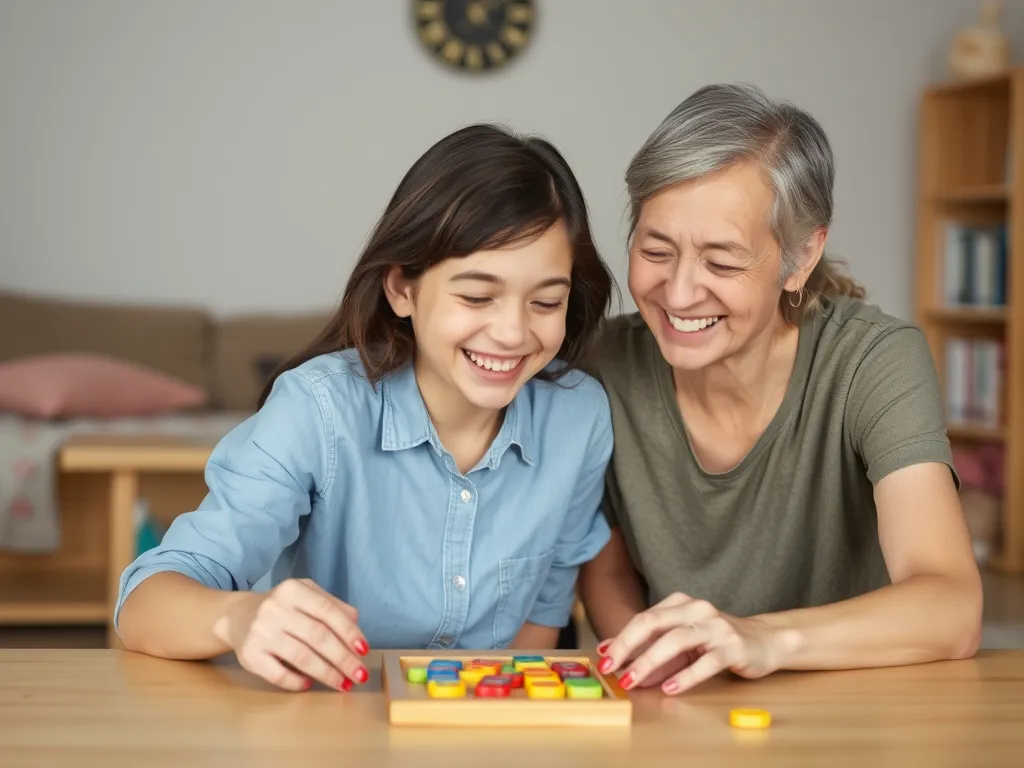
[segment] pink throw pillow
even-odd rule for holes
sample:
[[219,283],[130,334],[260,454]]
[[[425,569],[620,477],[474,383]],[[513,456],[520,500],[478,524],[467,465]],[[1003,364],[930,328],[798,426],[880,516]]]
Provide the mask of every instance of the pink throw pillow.
[[203,389],[150,368],[102,355],[86,353],[66,353],[34,356],[0,363],[0,410],[43,419],[56,418],[141,416],[152,415],[204,405],[209,397]]

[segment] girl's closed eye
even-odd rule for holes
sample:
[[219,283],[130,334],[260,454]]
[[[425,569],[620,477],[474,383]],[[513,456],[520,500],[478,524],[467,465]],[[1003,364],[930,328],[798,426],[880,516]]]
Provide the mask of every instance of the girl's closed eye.
[[559,300],[553,300],[551,301],[538,301],[534,302],[536,306],[543,310],[557,310],[563,305],[563,301]]
[[469,304],[478,306],[486,303],[490,301],[490,297],[472,296],[461,295],[457,297]]

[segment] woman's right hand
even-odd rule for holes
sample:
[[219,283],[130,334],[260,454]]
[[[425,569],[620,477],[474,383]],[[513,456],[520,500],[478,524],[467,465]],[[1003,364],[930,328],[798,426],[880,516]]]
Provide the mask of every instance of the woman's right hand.
[[358,657],[367,655],[369,648],[357,625],[358,613],[356,609],[338,599],[308,579],[288,579],[266,593],[247,593],[246,597],[234,603],[216,625],[215,631],[219,638],[233,649],[240,663],[245,669],[279,687],[290,690],[305,690],[316,680],[331,688],[348,691],[354,682],[363,684],[368,678],[368,671]]

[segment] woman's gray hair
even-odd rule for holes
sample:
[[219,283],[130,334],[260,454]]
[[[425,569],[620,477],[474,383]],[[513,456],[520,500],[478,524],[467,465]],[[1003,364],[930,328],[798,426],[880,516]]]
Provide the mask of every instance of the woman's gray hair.
[[[782,252],[782,281],[799,270],[801,249],[817,229],[830,227],[833,214],[834,159],[829,139],[818,121],[806,112],[787,102],[773,101],[757,86],[746,84],[714,84],[699,89],[669,113],[632,158],[625,177],[631,206],[630,238],[635,228],[643,201],[669,187],[721,171],[739,162],[754,161],[760,166],[775,198],[768,224]],[[850,279],[824,273],[806,284],[809,295],[800,298],[813,300],[816,287],[822,293],[864,294],[860,286],[834,285],[836,280],[845,284]],[[835,272],[824,257],[819,264],[824,272]]]

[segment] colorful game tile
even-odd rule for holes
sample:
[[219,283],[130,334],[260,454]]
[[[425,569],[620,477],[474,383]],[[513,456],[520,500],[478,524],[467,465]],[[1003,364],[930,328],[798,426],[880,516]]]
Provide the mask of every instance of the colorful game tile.
[[522,688],[524,684],[524,678],[522,672],[511,671],[513,672],[502,672],[501,675],[509,678],[513,689]]
[[483,678],[493,674],[490,668],[484,667],[474,667],[470,666],[461,670],[459,674],[460,679],[468,686],[474,686],[480,682]]
[[535,699],[557,699],[565,697],[566,686],[558,679],[554,680],[540,680],[526,684],[526,692],[529,697]]
[[485,697],[508,697],[511,693],[512,689],[511,680],[508,676],[496,675],[490,675],[483,678],[476,686],[474,690],[476,696]]
[[547,680],[560,681],[560,677],[556,673],[549,669],[545,668],[538,668],[526,667],[520,674],[523,676],[524,682],[539,680]]
[[539,656],[513,656],[513,666],[517,672],[529,668],[537,668],[550,669],[544,658]]
[[428,681],[428,695],[433,698],[461,698],[465,697],[466,691],[466,685],[460,680],[439,680],[435,679]]
[[564,681],[571,679],[581,679],[590,677],[589,671],[585,668],[576,669],[574,668],[570,668],[566,669],[562,669],[557,671],[558,676]]
[[425,683],[428,679],[428,671],[426,667],[412,666],[407,669],[407,680],[412,683]]
[[585,678],[571,678],[564,681],[566,693],[567,697],[571,699],[599,699],[603,697],[604,693],[603,689],[598,680],[590,677]]
[[458,670],[462,669],[463,665],[462,661],[456,660],[434,659],[429,662],[427,666],[427,670],[436,670],[445,669]]
[[438,681],[445,682],[458,681],[460,678],[460,673],[458,670],[450,669],[431,669],[427,668],[427,681],[437,680]]

